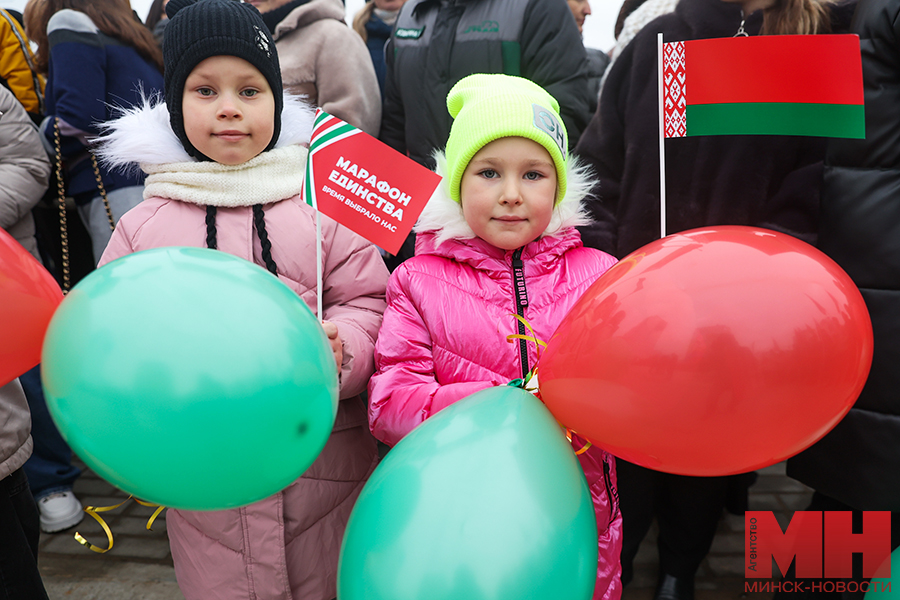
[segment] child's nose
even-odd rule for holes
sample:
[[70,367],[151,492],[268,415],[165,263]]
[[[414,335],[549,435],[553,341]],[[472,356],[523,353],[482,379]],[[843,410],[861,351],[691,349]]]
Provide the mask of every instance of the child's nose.
[[521,204],[522,200],[521,195],[521,191],[519,183],[515,178],[508,178],[504,183],[501,198],[501,202],[505,204],[516,205]]
[[218,108],[218,114],[219,118],[225,118],[229,119],[239,117],[241,114],[238,104],[230,95],[224,94],[220,96],[220,100]]

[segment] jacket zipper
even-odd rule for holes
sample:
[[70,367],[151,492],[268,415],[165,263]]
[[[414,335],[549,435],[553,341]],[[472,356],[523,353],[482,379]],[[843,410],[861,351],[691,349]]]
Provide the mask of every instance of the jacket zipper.
[[[528,301],[524,275],[524,263],[521,258],[522,248],[513,251],[512,260],[512,268],[517,315],[524,318],[525,309],[528,305]],[[529,369],[528,363],[527,342],[525,339],[519,339],[522,374],[523,380],[527,377]],[[518,331],[519,335],[526,335],[526,330],[524,324],[517,319]]]
[[610,505],[610,517],[608,527],[614,521],[618,513],[619,504],[618,499],[618,494],[613,494],[613,489],[611,483],[610,468],[608,463],[605,458],[601,461],[603,462],[604,480],[608,498]]

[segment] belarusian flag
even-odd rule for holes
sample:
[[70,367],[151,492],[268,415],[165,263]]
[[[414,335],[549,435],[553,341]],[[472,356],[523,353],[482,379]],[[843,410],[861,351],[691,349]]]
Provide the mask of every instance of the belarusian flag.
[[664,134],[666,138],[705,135],[738,135],[745,134],[818,136],[848,138],[865,138],[864,105],[859,38],[855,35],[777,35],[697,40],[662,44]]

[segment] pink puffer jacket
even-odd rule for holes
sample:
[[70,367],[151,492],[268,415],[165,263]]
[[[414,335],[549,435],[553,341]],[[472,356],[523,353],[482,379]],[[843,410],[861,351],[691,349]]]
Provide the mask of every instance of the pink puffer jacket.
[[[179,587],[187,600],[330,600],[336,596],[336,574],[340,544],[353,504],[377,462],[376,444],[367,427],[365,402],[360,397],[374,368],[374,341],[381,323],[388,272],[375,246],[323,215],[322,220],[324,289],[322,318],[336,324],[343,343],[340,403],[331,438],[315,462],[299,479],[279,493],[244,508],[209,512],[169,510],[167,528]],[[305,147],[278,147],[242,165],[231,167],[210,163],[194,163],[177,153],[173,158],[188,161],[159,164],[141,163],[148,174],[144,201],[121,218],[100,261],[101,265],[129,253],[165,246],[206,247],[206,204],[217,205],[216,224],[218,249],[263,266],[261,243],[253,224],[252,203],[263,202],[266,228],[279,278],[292,289],[315,311],[316,295],[315,211],[293,194],[274,201],[285,186],[299,188],[306,157]],[[166,142],[143,130],[135,143],[157,153]],[[148,115],[144,108],[136,114],[170,133],[167,115]],[[105,148],[103,158],[130,152],[112,141]],[[181,200],[159,197],[168,190]],[[128,122],[116,126],[129,132]],[[285,124],[296,126],[296,117]],[[234,318],[253,318],[252,313]]]
[[[519,339],[509,343],[506,336],[517,333],[516,302],[513,280],[513,251],[503,251],[480,239],[453,237],[439,243],[436,231],[419,232],[415,257],[404,262],[392,275],[388,285],[388,306],[376,346],[376,374],[370,381],[369,423],[375,436],[391,446],[434,413],[473,393],[523,376]],[[616,262],[614,258],[597,250],[584,248],[576,228],[562,226],[560,230],[526,245],[521,252],[528,305],[523,312],[539,339],[549,340],[562,318],[593,282]],[[599,560],[594,599],[614,600],[620,597],[621,516],[618,510],[614,457],[595,447],[579,456],[594,502],[599,533]],[[444,205],[439,216],[423,213],[418,228],[427,228],[430,218],[438,222],[457,221],[441,229],[466,235],[466,225],[457,220],[458,204]],[[527,342],[527,369],[537,361],[535,344]],[[576,436],[573,446],[583,446]]]

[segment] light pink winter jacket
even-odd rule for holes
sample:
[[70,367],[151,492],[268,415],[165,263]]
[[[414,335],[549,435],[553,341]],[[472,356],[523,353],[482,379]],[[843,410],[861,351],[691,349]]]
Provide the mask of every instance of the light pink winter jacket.
[[[418,234],[415,257],[404,262],[391,276],[387,292],[388,306],[376,345],[376,372],[369,383],[369,422],[375,437],[392,446],[419,424],[442,409],[475,392],[523,377],[519,340],[509,343],[506,336],[517,333],[516,309],[512,265],[513,251],[503,251],[480,239],[453,237],[438,244],[435,230]],[[576,228],[563,226],[560,230],[526,245],[521,255],[528,302],[524,314],[539,339],[549,340],[561,320],[590,285],[617,261],[599,250],[584,248]],[[599,535],[599,560],[594,599],[614,600],[620,597],[621,516],[618,509],[614,457],[595,447],[579,456],[594,502]],[[419,228],[427,228],[422,221],[447,219],[458,222],[448,226],[459,234],[468,235],[457,204],[443,197],[430,202],[445,203],[443,217],[423,213]],[[528,368],[537,361],[535,344],[527,342]],[[574,444],[580,449],[584,443],[575,438]]]
[[[367,427],[365,402],[360,397],[373,370],[374,343],[385,305],[384,294],[388,273],[375,246],[323,215],[324,319],[336,324],[343,343],[340,403],[332,435],[321,454],[305,474],[283,491],[244,508],[209,512],[169,510],[167,526],[179,587],[187,600],[330,600],[336,596],[336,574],[339,550],[348,517],[362,486],[377,463],[377,446]],[[101,265],[129,253],[165,246],[206,247],[205,205],[146,195],[144,201],[121,218],[102,257]],[[296,196],[264,205],[266,227],[279,278],[293,290],[315,311],[316,299],[315,211]],[[260,241],[252,223],[253,192],[238,205],[217,207],[216,224],[218,249],[263,266]],[[140,125],[141,138],[124,140],[155,151],[173,140],[155,138]],[[146,107],[131,114],[131,126],[145,119],[166,131],[169,116],[148,114]],[[117,151],[128,156],[143,151],[111,141],[104,149],[105,160]],[[127,119],[118,132],[131,133]],[[296,115],[285,124],[288,130],[296,125]],[[268,182],[257,181],[256,188],[263,189]],[[253,318],[252,313],[234,318]],[[151,190],[152,174],[146,183]]]

